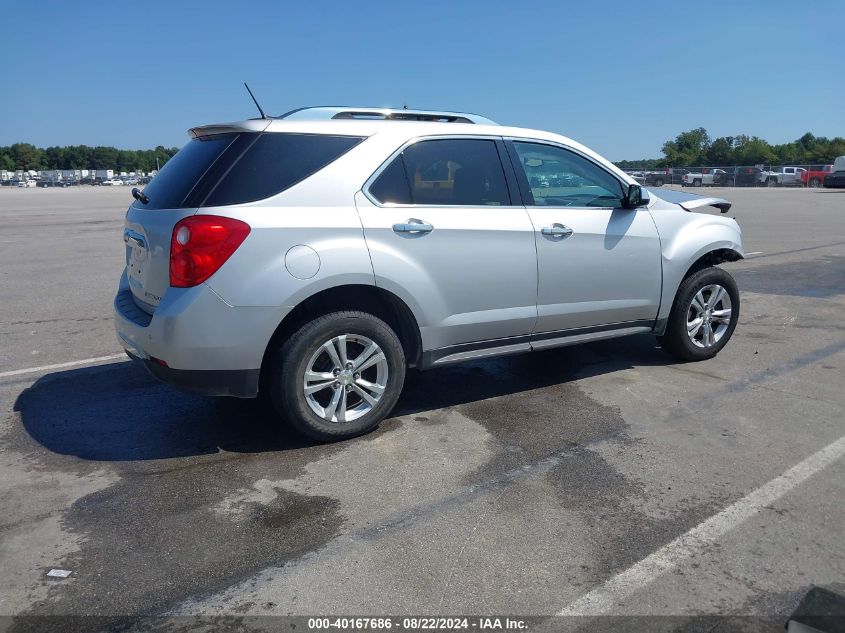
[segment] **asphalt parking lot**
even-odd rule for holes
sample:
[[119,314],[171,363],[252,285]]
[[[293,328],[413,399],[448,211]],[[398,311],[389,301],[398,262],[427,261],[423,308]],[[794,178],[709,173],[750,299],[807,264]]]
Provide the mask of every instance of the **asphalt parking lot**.
[[[159,384],[120,355],[111,320],[111,299],[123,265],[121,232],[129,188],[0,189],[0,399],[0,615],[92,615],[104,618],[75,621],[80,628],[109,628],[125,617],[168,615],[367,614],[632,615],[693,616],[756,616],[747,630],[777,630],[812,585],[845,592],[845,363],[845,190],[738,189],[701,191],[733,199],[749,258],[725,267],[737,277],[742,295],[741,318],[733,340],[715,360],[677,365],[647,335],[411,374],[395,414],[370,436],[334,445],[313,445],[290,434],[256,402],[194,397]],[[44,576],[53,567],[73,571],[64,581]],[[10,630],[35,625],[23,617],[6,622]]]

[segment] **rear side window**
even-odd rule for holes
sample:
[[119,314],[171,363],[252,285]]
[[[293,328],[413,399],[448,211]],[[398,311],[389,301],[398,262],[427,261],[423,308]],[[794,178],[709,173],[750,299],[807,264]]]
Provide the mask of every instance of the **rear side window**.
[[406,204],[411,204],[411,198],[410,187],[406,175],[405,169],[401,155],[400,155],[381,173],[377,179],[371,186],[369,190],[372,196],[383,203]]
[[370,188],[370,193],[378,202],[423,205],[467,206],[510,205],[510,198],[501,161],[495,141],[483,139],[438,139],[418,142],[408,147],[383,171]]
[[209,168],[214,163],[236,138],[238,134],[224,134],[192,140],[183,147],[174,157],[170,159],[154,178],[143,189],[150,202],[145,205],[135,202],[137,206],[148,209],[180,208],[185,199]]
[[315,134],[262,133],[224,176],[206,199],[202,206],[217,206],[250,202],[270,197],[287,189],[315,173],[344,154],[362,141],[363,137],[338,136]]
[[152,209],[204,207],[245,203],[267,198],[283,191],[317,172],[362,141],[363,137],[338,136],[313,134],[268,133],[245,133],[215,135],[192,140],[179,151],[144,189],[149,200],[148,204],[135,203],[139,208]]

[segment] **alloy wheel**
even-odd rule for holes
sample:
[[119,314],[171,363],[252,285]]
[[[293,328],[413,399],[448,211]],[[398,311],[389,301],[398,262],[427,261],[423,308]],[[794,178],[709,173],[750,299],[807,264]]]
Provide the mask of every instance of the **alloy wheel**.
[[725,288],[717,284],[703,286],[693,297],[687,311],[687,333],[691,342],[696,346],[702,348],[708,348],[718,343],[730,326],[732,312],[730,295]]
[[339,423],[351,422],[370,412],[380,401],[386,389],[389,376],[387,357],[378,344],[365,336],[354,334],[345,334],[334,337],[325,342],[316,350],[307,363],[304,376],[303,391],[309,406],[314,413],[328,422]]

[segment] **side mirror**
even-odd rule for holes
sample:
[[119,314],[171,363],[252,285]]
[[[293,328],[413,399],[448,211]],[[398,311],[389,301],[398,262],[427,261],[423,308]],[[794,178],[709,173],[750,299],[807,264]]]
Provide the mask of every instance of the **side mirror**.
[[629,185],[627,192],[623,200],[623,208],[632,209],[645,206],[649,203],[650,199],[648,192],[639,185]]

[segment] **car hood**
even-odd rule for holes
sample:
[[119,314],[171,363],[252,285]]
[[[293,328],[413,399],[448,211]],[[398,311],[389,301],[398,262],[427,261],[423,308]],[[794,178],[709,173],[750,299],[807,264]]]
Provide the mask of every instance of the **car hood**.
[[721,213],[726,213],[731,207],[731,202],[721,198],[701,196],[671,189],[657,188],[646,188],[652,200],[656,199],[680,206],[687,211],[692,211],[699,208],[711,206],[719,209]]

